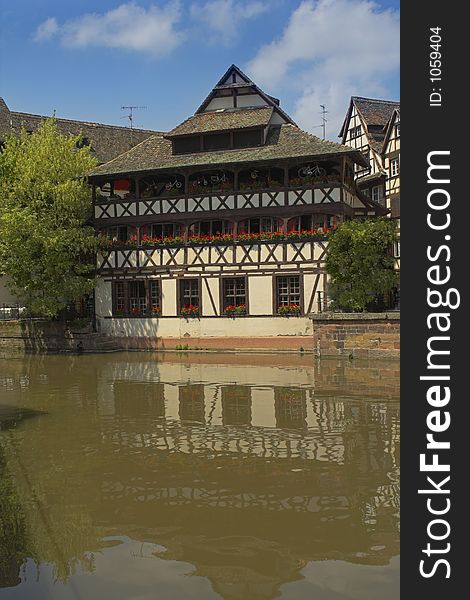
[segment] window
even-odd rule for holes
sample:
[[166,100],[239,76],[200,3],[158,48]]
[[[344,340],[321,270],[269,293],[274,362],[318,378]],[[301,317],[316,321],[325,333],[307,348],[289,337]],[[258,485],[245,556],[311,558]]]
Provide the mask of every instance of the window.
[[373,201],[378,202],[382,201],[383,195],[383,186],[375,186],[373,187],[372,188],[372,192],[371,196]]
[[141,230],[141,239],[145,236],[159,239],[167,237],[171,237],[180,236],[183,234],[181,225],[177,223],[156,223],[144,226]]
[[261,144],[261,129],[254,129],[256,130],[238,131],[233,132],[233,148],[242,148],[258,146]]
[[115,242],[124,242],[129,241],[133,234],[135,235],[135,229],[127,226],[117,226],[113,227],[109,227],[101,231],[111,240]]
[[180,312],[182,308],[188,308],[192,307],[200,309],[200,290],[199,279],[186,279],[180,279]]
[[400,241],[396,241],[395,243],[394,241],[393,252],[393,256],[396,258],[400,258]]
[[125,292],[126,282],[114,282],[113,286],[114,288],[114,314],[124,314],[127,312],[126,307],[126,294]]
[[189,136],[173,140],[173,150],[174,154],[180,154],[196,152],[200,151],[200,136]]
[[145,285],[145,281],[130,281],[129,284],[129,306],[131,315],[138,315],[145,314],[147,309],[147,302]]
[[395,125],[395,136],[396,138],[400,137],[400,123],[399,123]]
[[287,228],[287,232],[296,231],[307,231],[320,228],[330,228],[334,226],[336,219],[336,217],[332,215],[326,215],[322,213],[315,213],[308,215],[301,215],[297,217],[294,217],[288,221]]
[[400,169],[399,161],[399,157],[391,159],[390,160],[390,177],[394,177],[399,175]]
[[350,131],[350,139],[353,139],[361,136],[361,126],[355,126],[357,127],[353,127]]
[[144,280],[116,281],[112,283],[113,301],[113,316],[159,316],[161,313],[161,282],[156,278],[151,280]]
[[189,231],[189,236],[216,235],[221,235],[233,232],[233,225],[231,222],[222,220],[209,220],[207,221],[202,221],[194,223],[190,226]]
[[152,314],[161,313],[161,289],[160,280],[149,280],[149,295],[150,313]]
[[223,286],[223,310],[230,306],[246,306],[247,295],[246,291],[247,291],[246,281],[245,277],[238,277],[234,278],[222,278]]
[[263,217],[259,218],[246,219],[239,224],[238,231],[240,234],[247,233],[261,233],[278,232],[282,230],[282,221],[274,217]]
[[277,312],[279,312],[279,308],[285,306],[296,306],[301,307],[300,276],[282,276],[276,278],[276,300]]
[[230,147],[230,133],[217,133],[215,134],[207,134],[203,136],[203,142],[204,150],[210,150],[225,149]]

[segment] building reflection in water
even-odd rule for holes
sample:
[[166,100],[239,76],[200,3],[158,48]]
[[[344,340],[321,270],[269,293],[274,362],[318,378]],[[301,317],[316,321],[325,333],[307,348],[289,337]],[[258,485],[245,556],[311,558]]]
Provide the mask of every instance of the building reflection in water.
[[356,386],[316,372],[313,365],[281,367],[265,366],[237,368],[228,364],[180,363],[176,360],[160,363],[121,355],[114,357],[52,357],[12,361],[3,377],[2,403],[38,409],[43,414],[22,420],[4,420],[4,431],[0,432],[3,478],[9,485],[0,487],[0,510],[5,525],[2,544],[14,548],[14,556],[0,554],[0,586],[21,586],[21,567],[27,558],[37,561],[39,578],[42,564],[53,563],[56,577],[66,582],[72,573],[94,569],[93,551],[105,548],[107,536],[122,536],[163,546],[166,550],[159,558],[191,563],[223,598],[265,600],[277,597],[282,584],[302,579],[302,570],[310,561],[339,560],[366,565],[386,565],[398,552],[399,407],[396,396],[386,398],[383,389],[374,397],[373,373],[369,398],[357,393]]

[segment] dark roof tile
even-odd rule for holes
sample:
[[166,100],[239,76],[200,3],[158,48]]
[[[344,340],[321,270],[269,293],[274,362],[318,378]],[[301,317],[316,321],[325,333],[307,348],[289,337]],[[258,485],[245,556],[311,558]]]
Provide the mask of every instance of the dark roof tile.
[[[137,144],[159,132],[151,130],[135,129],[110,125],[59,118],[55,118],[57,126],[63,134],[81,135],[89,140],[92,153],[100,163],[106,162],[125,152]],[[10,111],[4,100],[0,98],[0,138],[12,131],[17,133],[23,128],[29,131],[35,131],[41,122],[49,117],[27,113]]]
[[271,126],[265,145],[252,148],[202,152],[178,155],[172,155],[172,149],[171,142],[160,135],[153,136],[111,161],[94,169],[90,176],[115,175],[134,172],[140,172],[199,166],[204,167],[259,161],[270,161],[294,158],[303,158],[307,159],[346,154],[363,166],[368,166],[361,153],[351,147],[321,139],[290,124]]
[[220,131],[261,126],[267,126],[273,113],[273,107],[264,107],[260,108],[228,109],[216,111],[205,112],[193,115],[184,121],[166,134],[169,137],[200,133]]

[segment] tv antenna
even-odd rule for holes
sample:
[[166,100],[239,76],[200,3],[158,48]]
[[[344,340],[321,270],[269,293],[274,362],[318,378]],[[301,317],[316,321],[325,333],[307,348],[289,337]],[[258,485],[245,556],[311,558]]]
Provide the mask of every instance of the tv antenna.
[[121,110],[128,110],[130,114],[124,115],[126,116],[122,118],[126,118],[128,119],[130,124],[130,128],[133,129],[134,123],[134,116],[133,111],[136,110],[141,109],[145,109],[148,107],[144,106],[121,106]]
[[320,106],[322,110],[321,109],[322,122],[320,125],[316,125],[312,127],[315,128],[322,128],[322,135],[323,139],[326,139],[326,126],[327,120],[325,115],[330,111],[327,111],[325,105],[321,104]]
[[321,126],[323,131],[323,139],[326,139],[326,126],[327,120],[325,115],[329,112],[326,109],[325,105],[321,104],[320,106],[322,110],[321,109],[322,122]]

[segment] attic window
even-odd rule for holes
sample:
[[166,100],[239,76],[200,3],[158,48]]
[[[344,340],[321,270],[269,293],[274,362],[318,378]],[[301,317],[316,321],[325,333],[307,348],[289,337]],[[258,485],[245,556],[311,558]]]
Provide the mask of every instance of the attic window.
[[350,139],[351,139],[362,136],[361,135],[361,126],[356,126],[358,127],[353,127],[350,131]]
[[254,129],[256,130],[235,131],[233,135],[233,148],[244,148],[257,146],[261,145],[261,129]]
[[204,150],[213,150],[230,148],[230,133],[217,133],[215,134],[207,134],[203,136],[203,142]]
[[179,139],[175,139],[173,142],[173,149],[175,154],[180,154],[196,152],[200,150],[200,136],[189,136],[187,137],[183,137]]

